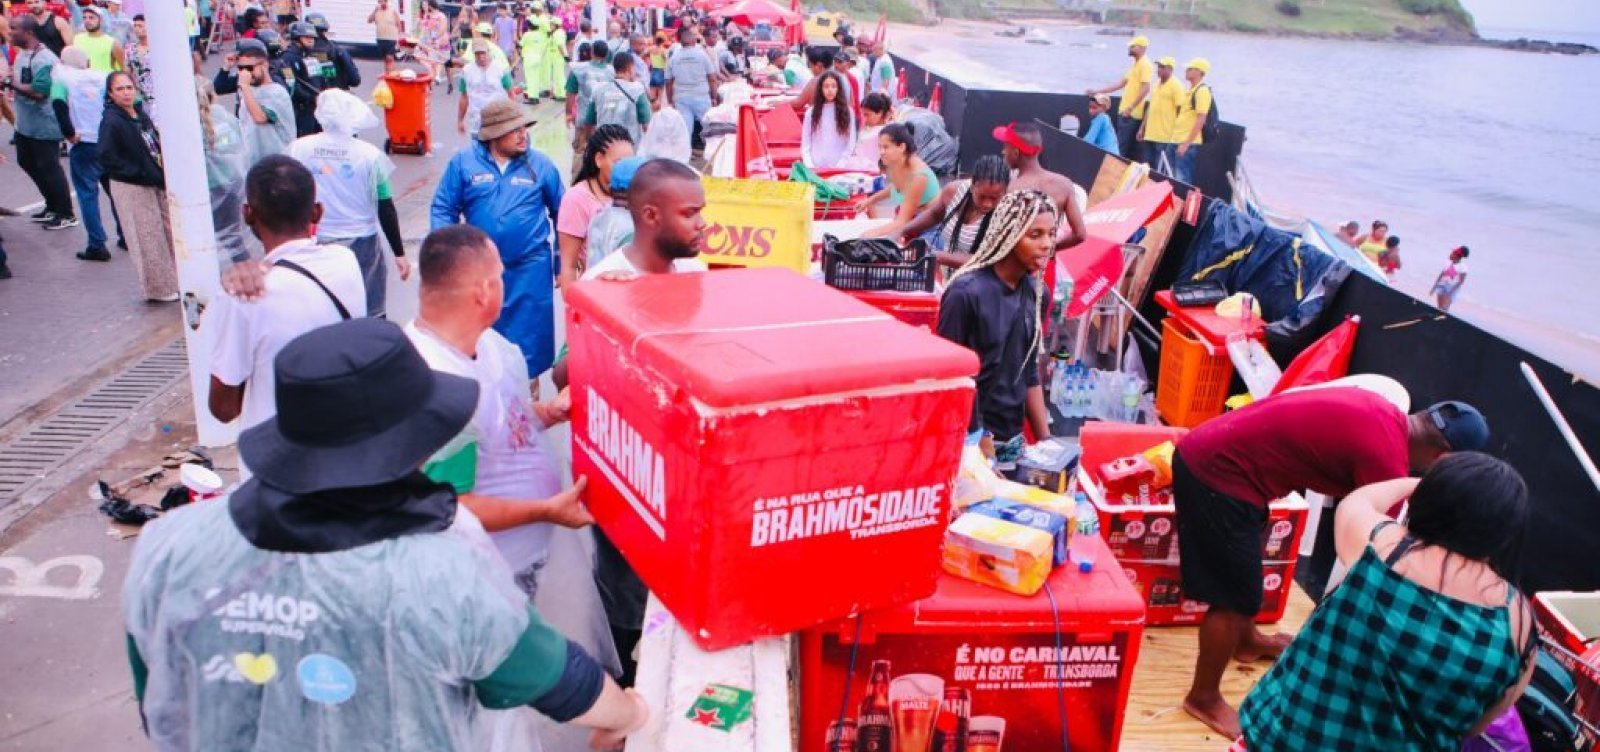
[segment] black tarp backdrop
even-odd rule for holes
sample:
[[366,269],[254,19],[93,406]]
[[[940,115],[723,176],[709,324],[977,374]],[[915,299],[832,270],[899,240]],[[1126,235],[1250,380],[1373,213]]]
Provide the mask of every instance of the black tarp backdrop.
[[1529,488],[1533,512],[1524,546],[1524,590],[1600,590],[1600,491],[1594,487],[1520,371],[1520,362],[1527,362],[1539,376],[1584,446],[1592,452],[1600,451],[1600,388],[1576,379],[1564,369],[1457,318],[1442,314],[1434,307],[1357,273],[1337,291],[1318,335],[1349,315],[1360,315],[1361,323],[1350,365],[1351,373],[1382,373],[1407,385],[1415,409],[1446,399],[1463,400],[1481,409],[1490,423],[1492,437],[1488,452],[1509,462],[1521,472]]
[[[991,134],[994,127],[1012,122],[1037,121],[1052,128],[1058,128],[1063,114],[1077,117],[1081,134],[1088,124],[1088,97],[1083,94],[1003,91],[965,87],[904,57],[894,57],[896,65],[906,72],[908,96],[926,104],[935,84],[941,84],[942,114],[949,132],[956,137],[961,147],[960,165],[963,172],[968,172],[979,156],[998,151]],[[1234,168],[1243,149],[1246,129],[1224,121],[1218,141],[1202,146],[1196,165],[1196,184],[1205,195],[1231,200],[1232,190],[1226,176]],[[1044,163],[1051,169],[1063,172],[1082,185],[1091,185],[1099,164],[1098,159],[1072,159],[1069,164],[1050,159],[1048,147]],[[1104,154],[1093,147],[1083,144],[1094,155]]]

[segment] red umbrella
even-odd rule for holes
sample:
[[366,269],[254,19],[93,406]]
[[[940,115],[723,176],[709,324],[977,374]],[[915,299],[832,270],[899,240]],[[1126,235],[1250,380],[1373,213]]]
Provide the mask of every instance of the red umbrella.
[[1088,237],[1079,245],[1057,254],[1058,269],[1074,281],[1073,296],[1068,305],[1066,317],[1073,318],[1088,312],[1097,301],[1118,283],[1124,271],[1121,247],[1138,230],[1170,206],[1172,190],[1169,183],[1152,183],[1146,187],[1110,198],[1092,207],[1083,217]]
[[765,23],[775,26],[789,26],[802,23],[803,17],[799,14],[784,8],[769,0],[739,0],[731,4],[712,11],[709,15],[716,18],[727,18],[747,27],[760,23]]
[[[806,41],[806,37],[804,25],[800,23],[796,23],[789,26],[786,32],[785,41],[790,47],[797,48],[804,45]],[[797,15],[804,16],[800,0],[791,0],[789,10]]]
[[735,177],[744,178],[775,179],[772,160],[765,137],[763,136],[754,106],[750,104],[742,104],[740,108],[736,134],[736,154]]

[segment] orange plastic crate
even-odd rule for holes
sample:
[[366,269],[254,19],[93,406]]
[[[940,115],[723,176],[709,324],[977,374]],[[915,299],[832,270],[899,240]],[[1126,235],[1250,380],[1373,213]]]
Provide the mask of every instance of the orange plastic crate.
[[1169,425],[1191,428],[1222,413],[1233,373],[1232,365],[1225,351],[1214,355],[1207,352],[1205,344],[1180,322],[1170,317],[1163,321],[1163,333],[1161,347],[1161,366],[1157,391],[1156,407],[1159,415]]

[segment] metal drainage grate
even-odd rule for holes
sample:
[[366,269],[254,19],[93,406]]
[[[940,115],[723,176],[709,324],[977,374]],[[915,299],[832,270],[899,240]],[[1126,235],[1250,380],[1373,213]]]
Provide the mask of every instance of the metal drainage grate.
[[186,375],[188,367],[183,338],[179,337],[77,400],[63,407],[9,443],[0,446],[0,509],[7,507],[21,497],[28,489],[125,421],[131,415]]

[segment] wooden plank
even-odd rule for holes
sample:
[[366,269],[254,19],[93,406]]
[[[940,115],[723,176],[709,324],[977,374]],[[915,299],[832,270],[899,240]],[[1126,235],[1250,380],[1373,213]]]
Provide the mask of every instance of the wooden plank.
[[[1222,738],[1184,712],[1180,705],[1191,681],[1197,647],[1198,627],[1146,627],[1143,637],[1127,706],[1120,748],[1122,752],[1221,752],[1232,742]],[[1270,665],[1264,661],[1253,664],[1232,664],[1225,675],[1222,688],[1225,697],[1237,706]],[[1311,613],[1314,605],[1298,586],[1294,585],[1283,621],[1274,627],[1266,627],[1263,631],[1297,631]]]

